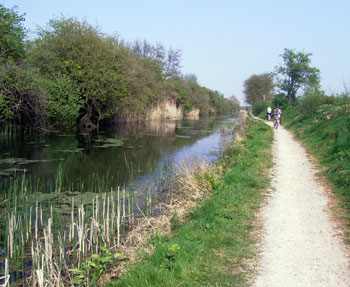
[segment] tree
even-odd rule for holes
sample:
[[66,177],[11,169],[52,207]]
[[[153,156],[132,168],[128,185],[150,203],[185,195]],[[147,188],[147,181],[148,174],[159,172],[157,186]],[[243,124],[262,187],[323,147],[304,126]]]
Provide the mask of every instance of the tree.
[[26,31],[23,25],[24,15],[19,15],[15,10],[16,7],[9,9],[0,4],[0,58],[7,59],[5,60],[11,59],[16,61],[24,57],[24,39],[26,35]]
[[194,74],[185,74],[183,77],[184,81],[191,82],[195,84],[198,84],[198,80],[196,75]]
[[283,63],[275,68],[276,74],[277,76],[278,86],[281,91],[285,92],[287,96],[290,103],[294,103],[298,92],[301,88],[306,89],[318,89],[320,80],[320,70],[314,67],[310,67],[311,60],[310,59],[311,53],[297,52],[293,50],[289,49],[285,49],[283,55],[281,55],[283,58]]
[[181,50],[177,49],[173,50],[175,49],[170,48],[168,52],[167,58],[166,58],[165,62],[164,71],[166,78],[174,78],[178,77],[181,73],[180,74],[181,62],[181,54],[182,54]]
[[28,66],[23,63],[25,55],[25,44],[24,40],[26,36],[26,31],[23,25],[24,15],[19,15],[16,10],[16,7],[9,9],[0,4],[0,96],[0,124],[5,121],[24,126],[38,127],[43,125],[45,120],[45,115],[44,104],[46,100],[46,95],[42,88],[38,79]]
[[282,110],[284,110],[288,107],[289,103],[288,99],[285,95],[284,93],[280,93],[276,94],[272,102],[273,107],[279,106]]
[[[79,115],[79,123],[81,128],[94,128],[114,117],[121,119],[134,119],[145,115],[153,103],[158,101],[160,96],[159,87],[163,80],[161,69],[155,60],[137,54],[119,43],[115,37],[108,36],[86,22],[74,18],[50,20],[49,27],[42,30],[39,34],[39,38],[32,42],[28,50],[28,61],[33,67],[37,68],[50,84],[50,102],[49,113],[51,123],[58,124],[57,120],[61,117],[58,110],[65,113],[65,121],[60,122],[68,128],[75,122],[74,118]],[[60,88],[65,84],[69,85],[66,90]],[[81,104],[82,106],[78,114],[78,108]],[[146,45],[143,53],[148,53],[146,49]]]
[[139,41],[132,43],[127,44],[127,47],[131,49],[136,55],[154,60],[159,66],[162,70],[166,79],[173,79],[178,78],[181,74],[181,56],[182,52],[178,49],[172,49],[166,50],[164,46],[159,43],[155,46],[144,40],[143,42]]
[[237,107],[238,105],[238,109],[240,106],[240,102],[236,96],[234,95],[233,95],[229,98]]
[[8,62],[0,64],[0,124],[3,122],[11,122],[23,126],[30,126],[34,128],[40,127],[44,124],[45,112],[44,107],[47,97],[40,84],[39,80],[34,73],[31,72],[29,68],[23,65]]
[[254,74],[245,81],[243,85],[244,87],[244,91],[243,91],[246,97],[246,102],[252,105],[253,105],[258,102],[263,101],[267,101],[271,99],[273,94],[274,88],[273,78],[271,74],[267,73],[265,73],[258,75]]

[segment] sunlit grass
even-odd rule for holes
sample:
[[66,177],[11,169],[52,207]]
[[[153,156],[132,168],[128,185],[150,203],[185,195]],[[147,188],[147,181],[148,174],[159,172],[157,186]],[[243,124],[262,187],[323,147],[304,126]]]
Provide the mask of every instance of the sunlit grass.
[[248,129],[240,143],[227,148],[217,168],[225,171],[221,178],[209,170],[207,176],[213,190],[210,196],[204,200],[200,206],[192,209],[183,222],[173,218],[173,234],[165,236],[156,235],[148,243],[154,247],[153,255],[144,254],[140,257],[142,263],[132,266],[126,276],[109,283],[110,286],[220,286],[244,286],[251,269],[251,264],[255,254],[253,246],[255,241],[253,234],[255,215],[263,199],[263,194],[269,183],[269,178],[266,171],[271,165],[271,155],[270,151],[272,131],[262,123],[248,119]]

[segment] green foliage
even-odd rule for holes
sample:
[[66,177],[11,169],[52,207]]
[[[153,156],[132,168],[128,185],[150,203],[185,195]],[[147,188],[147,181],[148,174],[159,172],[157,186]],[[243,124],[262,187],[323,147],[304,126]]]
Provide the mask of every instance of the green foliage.
[[127,117],[134,114],[143,114],[151,104],[159,98],[158,87],[161,77],[161,70],[157,64],[148,59],[142,59],[134,54],[127,48],[121,45],[116,38],[106,36],[97,29],[85,22],[81,22],[73,18],[66,19],[51,20],[49,29],[42,30],[38,38],[32,44],[29,54],[30,63],[40,69],[41,73],[47,76],[49,80],[55,80],[57,74],[65,76],[75,83],[79,85],[80,97],[85,103],[80,125],[91,126],[98,125],[101,120],[110,118],[115,115]]
[[156,63],[163,72],[164,78],[169,79],[175,79],[179,78],[181,74],[180,70],[181,54],[181,50],[169,48],[171,49],[167,50],[162,44],[158,43],[154,46],[145,40],[142,42],[138,40],[133,43],[128,45],[134,53],[140,57],[145,58],[151,59],[155,63]]
[[79,112],[82,107],[84,102],[80,95],[80,91],[78,85],[73,82],[68,76],[61,76],[55,78],[57,79],[48,82],[48,87],[49,99],[46,107],[48,115],[51,125],[60,128],[71,128],[76,126],[79,115]]
[[298,107],[299,112],[300,110],[300,114],[303,119],[307,119],[311,117],[316,114],[321,106],[325,104],[332,104],[333,101],[331,97],[326,96],[324,92],[323,91],[313,90],[309,90],[311,91],[307,91],[299,102]]
[[24,15],[18,15],[15,7],[11,9],[6,8],[0,4],[0,59],[11,60],[17,61],[24,58],[24,39],[26,35],[26,31],[23,25]]
[[211,91],[209,90],[208,92],[209,96],[209,100],[211,107],[213,107],[217,115],[218,114],[226,114],[232,112],[235,108],[234,103],[231,101],[225,98],[224,97],[224,96],[217,91]]
[[44,103],[46,99],[46,96],[37,77],[25,66],[7,62],[3,62],[0,66],[0,122],[8,121],[25,126],[37,127],[44,124],[45,111],[44,110]]
[[235,109],[235,105],[232,101],[225,98],[219,92],[210,90],[206,88],[202,87],[194,80],[193,76],[187,76],[173,80],[169,83],[174,86],[173,87],[177,94],[177,103],[182,106],[186,112],[190,112],[194,108],[200,109],[200,114],[204,115],[213,114],[211,115],[220,114],[226,114],[231,112]]
[[265,73],[264,74],[256,75],[255,74],[250,77],[246,80],[245,81],[243,85],[244,87],[244,93],[246,98],[246,102],[252,105],[256,104],[258,102],[264,101],[268,101],[272,98],[274,87],[273,78],[271,74]]
[[295,102],[298,90],[302,88],[305,89],[318,89],[320,84],[320,73],[319,69],[310,66],[311,61],[310,58],[312,53],[296,52],[290,49],[285,49],[283,55],[282,55],[284,63],[276,67],[275,68],[278,84],[279,89],[287,94],[290,104]]
[[3,92],[0,92],[0,121],[2,121],[11,120],[14,116],[14,109],[11,108],[11,101],[12,101],[11,97],[4,95]]
[[69,270],[72,274],[72,282],[73,286],[95,286],[102,275],[109,269],[112,264],[124,259],[126,257],[120,253],[112,253],[108,248],[101,247],[101,254],[92,254],[88,260],[82,263],[81,268],[74,268]]
[[171,226],[171,230],[173,231],[177,229],[182,225],[180,219],[177,215],[174,215],[170,220]]
[[226,172],[220,180],[215,183],[216,188],[214,194],[191,212],[185,224],[176,224],[172,237],[156,235],[150,242],[154,247],[154,255],[145,255],[140,263],[130,267],[126,276],[109,283],[108,286],[131,286],[135,287],[162,286],[231,286],[245,285],[251,274],[246,262],[254,257],[254,238],[253,233],[255,215],[263,199],[262,191],[266,189],[269,183],[269,178],[264,170],[272,165],[270,151],[272,130],[262,123],[248,119],[248,133],[244,135],[240,145],[227,149],[220,163]]
[[274,107],[278,106],[283,110],[285,110],[289,105],[289,101],[286,95],[282,93],[278,93],[280,94],[276,94],[272,102],[272,106]]
[[263,114],[264,118],[265,117],[268,106],[271,106],[270,102],[266,101],[258,101],[260,102],[256,102],[252,107],[252,112],[254,115],[258,115]]
[[[181,76],[180,69],[181,51],[170,49],[167,52],[161,44],[154,47],[146,42],[130,48],[116,37],[106,35],[97,28],[75,18],[58,18],[50,21],[47,28],[41,29],[37,38],[27,44],[26,54],[23,41],[25,34],[22,24],[23,16],[18,16],[16,12],[0,6],[2,20],[0,28],[12,37],[0,37],[1,79],[0,121],[10,120],[35,126],[47,122],[52,126],[59,129],[75,128],[77,125],[82,128],[95,128],[102,124],[108,124],[115,119],[128,121],[144,119],[155,103],[174,98],[186,113],[198,108],[201,114],[220,114],[230,112],[236,107],[219,93],[199,86],[194,75]],[[25,55],[28,66],[14,66],[12,60],[23,59]]]

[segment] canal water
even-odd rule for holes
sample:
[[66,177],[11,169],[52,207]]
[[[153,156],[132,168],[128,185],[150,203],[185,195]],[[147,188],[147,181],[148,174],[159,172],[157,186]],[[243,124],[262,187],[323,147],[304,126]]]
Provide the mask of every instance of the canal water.
[[0,176],[2,180],[1,190],[8,188],[9,179],[24,175],[29,179],[36,182],[40,182],[44,189],[51,190],[57,185],[57,176],[61,181],[61,185],[72,190],[84,188],[88,189],[94,188],[97,182],[102,181],[112,187],[121,186],[128,186],[132,182],[142,182],[149,178],[156,173],[164,173],[169,167],[173,168],[186,158],[191,160],[196,157],[200,157],[207,161],[211,161],[217,158],[219,150],[220,134],[220,128],[233,126],[235,117],[224,117],[219,119],[201,120],[177,120],[150,121],[139,124],[127,124],[119,125],[113,128],[105,129],[93,134],[75,133],[50,133],[33,136],[24,135],[13,137],[4,134],[0,135]]
[[[151,121],[135,125],[125,124],[90,134],[61,132],[36,135],[20,134],[9,134],[3,129],[0,135],[0,278],[4,273],[6,259],[10,258],[11,282],[26,278],[36,266],[35,258],[41,258],[44,234],[52,223],[53,229],[52,236],[56,255],[65,254],[62,262],[72,262],[71,253],[75,254],[93,241],[92,246],[101,246],[110,247],[120,235],[115,226],[117,220],[123,234],[140,214],[158,214],[157,202],[167,202],[172,195],[171,178],[181,162],[186,159],[192,163],[198,157],[210,163],[219,157],[223,133],[235,125],[236,117],[224,117],[211,120]],[[84,243],[78,247],[77,240],[79,233]],[[32,246],[36,246],[37,257],[30,253]],[[92,251],[83,252],[85,260]],[[83,233],[77,231],[86,229]],[[61,248],[61,253],[56,248]]]

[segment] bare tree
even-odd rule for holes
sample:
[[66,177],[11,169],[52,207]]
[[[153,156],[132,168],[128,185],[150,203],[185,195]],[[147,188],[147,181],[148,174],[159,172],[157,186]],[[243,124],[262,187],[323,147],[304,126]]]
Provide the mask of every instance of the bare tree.
[[145,40],[142,42],[138,40],[127,45],[134,53],[142,57],[146,57],[156,61],[161,68],[166,78],[175,78],[181,74],[180,70],[181,66],[180,64],[182,51],[178,49],[174,49],[170,48],[167,52],[162,44],[158,43],[154,46]]
[[165,64],[164,71],[166,78],[175,78],[179,76],[180,75],[180,71],[181,65],[180,66],[182,52],[178,49],[174,49],[170,48],[168,52]]
[[198,82],[198,80],[196,75],[194,74],[187,74],[183,76],[183,79],[188,82],[195,83],[193,84],[198,84],[197,80]]
[[345,80],[343,80],[343,84],[345,95],[345,96],[350,97],[350,86],[346,84]]
[[236,96],[234,95],[233,95],[229,98],[235,105],[240,106],[240,102]]

